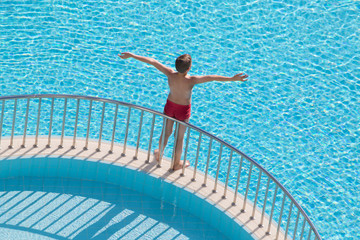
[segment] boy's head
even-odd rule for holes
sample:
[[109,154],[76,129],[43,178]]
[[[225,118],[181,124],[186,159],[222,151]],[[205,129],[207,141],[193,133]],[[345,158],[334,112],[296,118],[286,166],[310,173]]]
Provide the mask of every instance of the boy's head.
[[190,69],[192,61],[191,56],[188,54],[184,54],[180,56],[176,59],[175,65],[176,69],[179,73],[184,73],[188,71]]

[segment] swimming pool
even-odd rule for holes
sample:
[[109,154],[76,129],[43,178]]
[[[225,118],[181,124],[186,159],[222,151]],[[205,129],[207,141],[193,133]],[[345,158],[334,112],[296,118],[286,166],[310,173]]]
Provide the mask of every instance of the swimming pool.
[[[1,97],[0,137],[5,133],[9,135],[0,138],[0,179],[12,177],[69,177],[85,180],[89,179],[124,186],[160,199],[194,214],[231,239],[271,239],[272,232],[279,239],[289,236],[298,237],[315,235],[317,239],[321,239],[310,219],[298,203],[279,182],[256,162],[234,147],[191,124],[176,121],[188,127],[183,159],[189,159],[191,166],[185,171],[170,171],[173,154],[165,154],[163,161],[156,162],[151,153],[155,135],[159,135],[165,115],[159,112],[119,101],[91,97],[68,95],[41,94]],[[0,206],[0,211],[11,212],[13,207]],[[102,114],[98,113],[96,107],[102,105]],[[40,235],[49,234],[40,230]],[[130,139],[137,139],[136,144]],[[127,113],[124,117],[124,107]],[[134,147],[129,147],[131,142]]]
[[0,81],[2,95],[45,93],[66,93],[99,96],[134,103],[161,111],[167,95],[166,80],[153,69],[145,65],[132,61],[120,61],[116,54],[124,50],[155,57],[172,67],[177,55],[187,52],[193,56],[192,74],[218,74],[231,75],[243,70],[251,76],[246,84],[227,84],[211,83],[194,89],[192,123],[226,140],[261,163],[285,185],[309,214],[324,239],[357,239],[359,230],[359,194],[357,188],[359,184],[359,89],[359,33],[359,1],[256,1],[251,2],[213,1],[180,1],[170,2],[104,1],[100,4],[96,1],[38,1],[34,3],[23,1],[2,1],[0,5],[1,20],[0,25]]

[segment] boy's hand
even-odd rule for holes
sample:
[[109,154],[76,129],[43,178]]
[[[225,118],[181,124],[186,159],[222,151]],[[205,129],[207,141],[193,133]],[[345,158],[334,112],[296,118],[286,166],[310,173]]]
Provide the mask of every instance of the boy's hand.
[[232,77],[233,79],[233,81],[241,81],[243,82],[249,80],[247,79],[248,75],[245,74],[244,76],[243,73],[239,73],[241,74],[237,74]]
[[127,59],[128,58],[133,57],[133,54],[128,52],[123,52],[125,53],[118,54],[119,57],[123,59]]

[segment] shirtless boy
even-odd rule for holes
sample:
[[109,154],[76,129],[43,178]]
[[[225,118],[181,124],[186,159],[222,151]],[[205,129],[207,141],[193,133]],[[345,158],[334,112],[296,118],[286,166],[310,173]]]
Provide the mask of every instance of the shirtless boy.
[[[248,75],[244,75],[243,73],[237,74],[232,77],[228,77],[216,75],[198,76],[189,76],[188,73],[190,70],[192,64],[192,60],[190,54],[185,54],[178,57],[175,63],[176,71],[164,65],[152,58],[137,55],[127,52],[125,52],[118,56],[123,59],[133,58],[139,61],[151,64],[161,72],[167,76],[170,90],[164,110],[164,113],[168,116],[184,122],[188,122],[191,114],[191,96],[193,87],[197,84],[213,81],[247,81]],[[179,124],[178,135],[176,142],[175,157],[173,170],[181,169],[183,165],[180,159],[182,154],[184,134],[186,130],[186,126]],[[171,120],[167,120],[166,125],[164,143],[163,149],[165,149],[169,136],[172,134],[174,121]],[[155,159],[159,162],[160,154],[160,150],[163,136],[161,135],[159,143],[159,149],[154,151]],[[186,163],[186,167],[191,164],[187,161]]]

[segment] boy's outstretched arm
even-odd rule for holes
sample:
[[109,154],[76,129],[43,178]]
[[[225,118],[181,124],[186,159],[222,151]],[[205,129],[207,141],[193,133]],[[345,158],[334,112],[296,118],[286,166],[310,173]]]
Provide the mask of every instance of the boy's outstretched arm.
[[167,67],[156,60],[152,58],[136,55],[132,53],[128,52],[125,52],[117,55],[123,59],[133,58],[139,61],[147,63],[152,65],[167,76],[168,76],[172,73],[174,73],[174,70],[168,67]]
[[228,77],[216,75],[198,76],[192,76],[191,78],[193,79],[194,83],[195,84],[199,84],[212,81],[241,81],[243,82],[249,80],[247,79],[248,75],[241,73],[239,74],[237,74],[232,77]]

